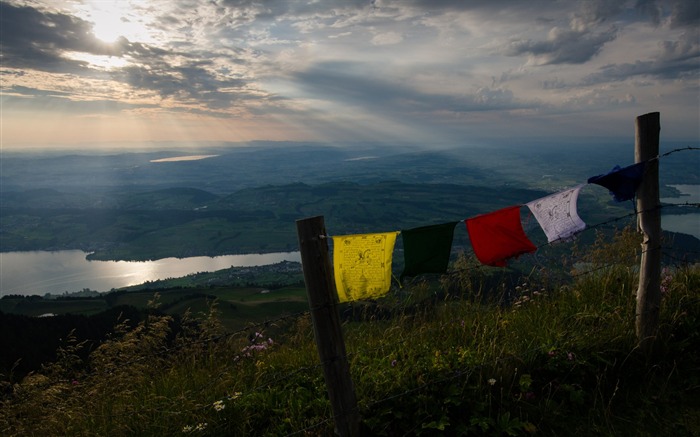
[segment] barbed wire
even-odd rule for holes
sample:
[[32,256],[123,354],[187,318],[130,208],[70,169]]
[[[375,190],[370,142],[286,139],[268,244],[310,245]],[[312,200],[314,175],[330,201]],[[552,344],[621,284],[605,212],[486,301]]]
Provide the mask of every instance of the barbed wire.
[[664,153],[659,156],[660,157],[665,157],[677,152],[691,150],[700,150],[700,148],[696,147],[688,146],[687,147],[674,149],[670,151]]

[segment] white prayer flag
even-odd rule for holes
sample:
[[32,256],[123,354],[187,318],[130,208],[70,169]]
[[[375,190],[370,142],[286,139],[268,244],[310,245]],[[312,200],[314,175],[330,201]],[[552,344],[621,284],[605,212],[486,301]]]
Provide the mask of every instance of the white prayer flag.
[[585,229],[586,225],[579,217],[577,211],[577,201],[579,193],[584,184],[574,188],[544,197],[526,204],[544,231],[550,243],[554,241],[567,238]]

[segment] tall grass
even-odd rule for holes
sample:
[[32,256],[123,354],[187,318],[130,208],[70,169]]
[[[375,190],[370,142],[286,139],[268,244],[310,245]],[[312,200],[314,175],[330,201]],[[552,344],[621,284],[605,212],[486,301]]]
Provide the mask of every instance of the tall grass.
[[[478,268],[473,260],[463,256],[441,282],[419,282],[376,303],[339,308],[347,321],[344,327],[351,374],[355,386],[363,431],[367,435],[631,435],[700,435],[700,269],[697,265],[664,269],[661,321],[655,353],[649,357],[637,350],[634,329],[637,238],[632,231],[621,231],[609,242],[602,235],[594,245],[574,252],[570,280],[565,283],[554,282],[545,271],[534,271],[514,282],[502,280],[501,271]],[[0,415],[0,435],[106,435],[333,435],[333,420],[308,315],[285,318],[234,333],[224,334],[213,306],[203,324],[187,317],[176,335],[169,317],[153,316],[130,331],[124,323],[84,361],[78,358],[79,339],[67,338],[56,362],[16,383],[5,382]]]

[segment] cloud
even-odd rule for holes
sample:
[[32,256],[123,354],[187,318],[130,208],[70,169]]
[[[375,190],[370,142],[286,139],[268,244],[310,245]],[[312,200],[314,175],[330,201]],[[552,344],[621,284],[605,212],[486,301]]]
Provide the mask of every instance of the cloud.
[[583,31],[587,30],[593,27],[610,20],[623,12],[627,3],[627,0],[588,0],[584,2],[580,2],[580,9],[574,13],[571,22],[572,29]]
[[4,67],[19,68],[28,68],[45,71],[60,72],[80,72],[87,68],[84,62],[72,60],[63,55],[70,51],[89,53],[96,55],[120,56],[120,47],[116,45],[109,45],[95,38],[91,30],[91,24],[79,18],[62,13],[42,11],[29,7],[15,6],[5,2],[0,2],[0,41],[2,41],[2,62]]
[[367,73],[369,66],[349,63],[325,63],[314,65],[306,71],[294,73],[293,81],[303,88],[305,93],[316,99],[328,101],[340,106],[351,107],[372,113],[400,117],[400,114],[409,113],[416,117],[429,116],[444,112],[460,113],[481,111],[521,109],[530,105],[516,100],[512,91],[504,88],[479,87],[470,92],[458,94],[444,94],[423,92],[402,83],[387,80]]
[[372,45],[390,45],[397,44],[403,41],[403,37],[400,33],[396,32],[388,32],[382,33],[376,34],[371,40]]
[[632,95],[628,94],[619,97],[614,95],[610,91],[594,90],[578,94],[566,99],[565,105],[569,110],[578,109],[587,111],[608,109],[619,107],[633,107],[636,102],[636,98]]
[[112,99],[82,99],[71,92],[64,92],[53,90],[46,90],[22,86],[13,86],[4,89],[1,100],[3,104],[11,106],[16,110],[30,111],[35,113],[37,112],[35,102],[36,99],[41,99],[43,111],[59,108],[61,112],[83,115],[89,115],[97,113],[111,112],[115,113],[121,111],[132,110],[138,108],[155,108],[156,105],[143,103],[135,104],[127,102],[123,102]]
[[588,75],[582,80],[582,84],[589,85],[611,82],[618,82],[641,76],[650,77],[665,80],[672,80],[685,78],[697,80],[700,76],[700,44],[694,31],[689,31],[682,34],[677,41],[660,41],[656,56],[649,60],[638,60],[632,63],[608,64],[603,66],[596,72]]
[[[582,64],[591,60],[602,51],[605,45],[615,40],[619,31],[618,27],[637,21],[643,22],[650,21],[658,25],[665,20],[671,28],[696,26],[700,21],[700,3],[695,0],[674,0],[670,1],[654,0],[639,0],[630,8],[629,2],[622,0],[591,0],[584,2],[578,2],[579,9],[572,12],[567,27],[559,26],[552,26],[544,40],[530,39],[514,39],[502,49],[506,56],[519,56],[526,55],[530,57],[530,63],[534,65]],[[697,38],[697,29],[693,29],[695,33]],[[607,28],[601,29],[604,24]]]
[[506,48],[504,53],[509,56],[531,55],[533,64],[540,65],[563,64],[581,64],[587,62],[600,52],[605,44],[615,39],[616,29],[609,29],[603,32],[595,33],[584,30],[572,30],[555,27],[549,33],[546,41],[519,40],[511,42]]
[[671,4],[671,10],[669,16],[669,25],[671,28],[690,27],[695,27],[695,31],[697,32],[697,26],[700,25],[700,2],[693,0],[677,0],[668,2]]

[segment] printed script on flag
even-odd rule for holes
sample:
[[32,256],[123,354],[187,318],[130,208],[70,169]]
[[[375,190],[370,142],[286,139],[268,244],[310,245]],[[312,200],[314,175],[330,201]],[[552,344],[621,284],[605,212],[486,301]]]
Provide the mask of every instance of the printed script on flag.
[[580,185],[574,188],[544,197],[528,203],[527,205],[545,233],[550,243],[554,241],[567,238],[584,229],[586,226],[577,213],[577,201],[579,193],[583,185]]
[[335,281],[340,303],[344,302],[381,297],[389,291],[391,283],[391,271],[394,245],[399,231],[394,232],[337,236],[333,236],[333,260]]

